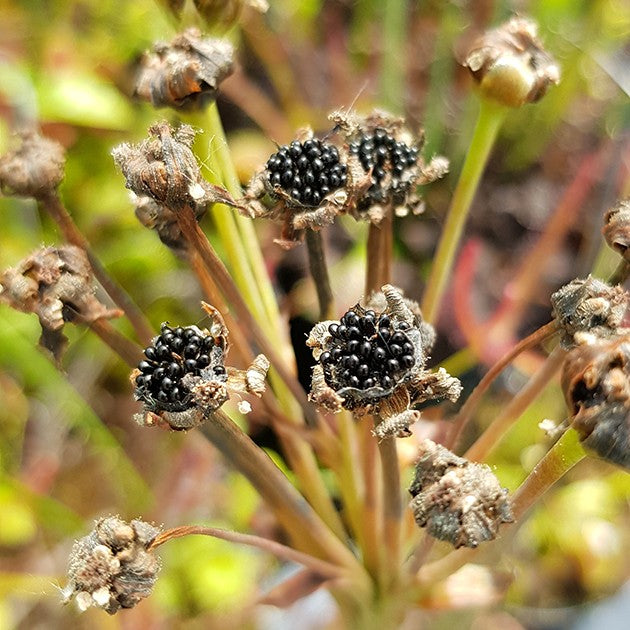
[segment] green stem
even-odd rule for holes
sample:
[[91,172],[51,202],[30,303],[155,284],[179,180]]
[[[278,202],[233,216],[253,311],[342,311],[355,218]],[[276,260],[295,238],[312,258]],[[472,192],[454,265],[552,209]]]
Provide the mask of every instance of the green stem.
[[399,0],[386,0],[382,3],[383,13],[383,31],[382,42],[383,54],[381,62],[380,83],[380,91],[381,99],[386,108],[395,112],[400,112],[403,108],[405,69],[404,61],[405,57],[404,53],[407,19],[407,3]]
[[333,296],[330,282],[321,232],[307,229],[305,235],[310,271],[317,292],[319,307],[319,316],[320,320],[325,320],[332,319],[334,312],[334,307]]
[[479,114],[473,136],[459,180],[452,200],[448,216],[432,266],[431,272],[422,303],[422,311],[426,321],[433,324],[438,316],[441,303],[452,268],[457,250],[471,205],[496,137],[509,110],[505,107],[481,98]]

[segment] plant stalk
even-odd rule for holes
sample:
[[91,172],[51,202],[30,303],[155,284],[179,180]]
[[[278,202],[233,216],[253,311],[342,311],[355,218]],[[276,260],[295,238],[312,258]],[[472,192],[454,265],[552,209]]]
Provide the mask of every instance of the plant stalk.
[[104,319],[97,319],[89,324],[89,328],[125,362],[132,368],[135,368],[142,358],[142,351],[138,345],[124,336],[113,327],[110,322]]
[[477,122],[469,148],[451,204],[448,215],[433,262],[430,275],[423,299],[422,306],[423,315],[426,321],[433,324],[438,317],[441,304],[452,269],[456,253],[474,196],[498,133],[509,110],[505,107],[485,99],[481,98]]
[[307,229],[305,235],[310,271],[317,292],[319,307],[319,320],[325,320],[333,319],[334,314],[334,301],[326,262],[325,253],[321,232]]

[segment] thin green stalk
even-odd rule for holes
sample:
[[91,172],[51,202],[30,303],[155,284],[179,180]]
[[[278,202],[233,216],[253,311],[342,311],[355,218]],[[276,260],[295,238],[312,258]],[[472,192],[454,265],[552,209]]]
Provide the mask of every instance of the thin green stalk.
[[383,33],[382,40],[383,55],[381,60],[380,83],[380,95],[385,107],[396,113],[402,111],[403,107],[405,70],[404,61],[405,57],[404,52],[406,36],[407,16],[407,10],[408,4],[399,0],[385,0],[382,4]]
[[436,321],[449,277],[453,266],[456,253],[468,215],[471,204],[499,130],[509,110],[505,107],[482,98],[477,122],[462,171],[456,188],[434,260],[422,304],[422,310],[425,320],[432,324]]

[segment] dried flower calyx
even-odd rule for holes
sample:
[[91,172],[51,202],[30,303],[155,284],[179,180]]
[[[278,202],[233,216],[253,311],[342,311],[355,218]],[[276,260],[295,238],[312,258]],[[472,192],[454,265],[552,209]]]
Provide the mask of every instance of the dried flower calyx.
[[610,247],[616,251],[628,262],[630,262],[630,199],[625,199],[620,201],[606,213],[605,220],[605,224],[602,230],[607,243]]
[[0,277],[0,301],[20,311],[37,314],[42,330],[41,345],[49,349],[59,359],[67,341],[61,331],[66,322],[83,323],[88,324],[102,318],[111,318],[120,316],[120,311],[109,309],[99,302],[95,295],[95,287],[91,269],[85,252],[77,247],[68,245],[61,247],[48,247],[38,250],[20,262],[17,266],[7,269]]
[[156,107],[167,106],[177,108],[201,107],[215,98],[220,83],[232,73],[234,49],[228,41],[214,38],[203,38],[197,29],[192,28],[178,35],[168,44],[162,42],[155,45],[150,53],[146,53],[141,60],[136,82],[135,95],[150,102]]
[[417,187],[443,177],[448,171],[448,159],[436,155],[427,165],[421,154],[424,138],[422,130],[416,136],[406,127],[403,119],[381,111],[376,110],[364,118],[352,112],[337,111],[330,116],[348,144],[348,167],[355,180],[360,181],[360,176],[366,176],[368,183],[357,197],[351,210],[356,218],[367,219],[375,223],[381,222],[391,206],[399,217],[411,211],[418,215],[423,209],[422,201],[417,191]]
[[78,606],[82,611],[91,606],[100,607],[110,614],[114,614],[122,608],[132,608],[142,599],[150,596],[160,568],[159,560],[150,551],[151,544],[160,532],[159,528],[140,520],[132,520],[129,524],[117,517],[107,517],[96,522],[94,530],[88,535],[75,542],[69,559],[68,574],[68,585],[62,590],[63,604],[67,603],[75,597]]
[[143,425],[165,424],[175,430],[186,430],[197,426],[228,400],[230,391],[259,396],[265,391],[264,379],[270,364],[264,355],[257,356],[246,372],[225,366],[225,358],[229,348],[226,328],[222,318],[216,309],[204,304],[204,309],[212,318],[211,330],[202,330],[196,326],[172,327],[163,323],[161,332],[144,351],[145,357],[131,375],[135,398],[144,404],[144,413],[137,416],[137,421]]
[[15,150],[6,154],[0,158],[0,188],[4,193],[18,196],[38,198],[54,192],[63,179],[65,166],[65,150],[59,143],[44,137],[33,131],[29,131],[20,134],[21,145]]
[[350,310],[338,321],[326,321],[318,323],[311,332],[307,341],[317,362],[313,372],[311,400],[332,411],[338,411],[343,407],[361,412],[379,413],[385,418],[381,437],[386,437],[388,426],[398,436],[408,435],[409,425],[419,417],[419,413],[410,410],[410,406],[431,399],[444,397],[454,400],[459,396],[460,384],[442,370],[434,374],[424,369],[434,337],[433,329],[423,321],[416,304],[404,299],[399,291],[389,285],[384,285],[382,294],[373,295],[365,306],[358,304]]
[[575,279],[554,293],[551,297],[553,315],[560,326],[562,331],[561,344],[567,350],[575,345],[574,338],[575,333],[585,332],[601,337],[610,337],[618,334],[628,307],[630,295],[620,286],[611,287],[604,282],[590,276],[585,279]]
[[557,84],[560,79],[560,70],[552,56],[545,51],[537,35],[537,25],[532,20],[520,17],[514,17],[497,28],[487,32],[480,37],[468,53],[463,64],[467,67],[478,84],[483,95],[508,107],[519,107],[524,104],[534,102],[543,97],[550,85]]
[[409,489],[413,498],[410,504],[415,520],[420,527],[426,527],[429,534],[438,539],[449,542],[456,548],[464,546],[473,548],[484,542],[496,538],[500,524],[514,521],[507,490],[500,485],[488,466],[471,462],[455,455],[444,447],[426,439],[420,446],[420,458],[416,464],[415,477]]
[[562,383],[567,403],[572,414],[571,424],[578,432],[583,445],[604,459],[630,470],[630,336],[623,336],[606,340],[598,339],[591,335],[580,335],[577,340],[583,342],[572,350],[567,357],[563,368]]

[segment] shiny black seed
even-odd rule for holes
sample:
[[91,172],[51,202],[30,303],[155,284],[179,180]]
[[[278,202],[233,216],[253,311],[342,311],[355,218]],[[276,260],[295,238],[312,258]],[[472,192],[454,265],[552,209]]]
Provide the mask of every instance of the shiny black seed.
[[315,158],[311,163],[313,171],[315,172],[319,172],[323,170],[324,169],[324,165],[323,161],[319,158]]
[[153,374],[153,378],[157,381],[161,381],[161,379],[165,376],[166,372],[166,368],[160,367],[155,370]]
[[157,395],[156,399],[160,402],[168,402],[169,398],[168,394],[164,391],[160,390]]
[[303,178],[306,185],[311,185],[316,182],[315,181],[315,176],[312,171],[312,170],[308,169],[304,174]]
[[408,330],[410,327],[410,325],[406,322],[402,322],[398,324],[398,330]]
[[149,346],[144,351],[145,356],[149,359],[154,361],[157,357],[155,349],[153,347]]
[[387,354],[386,350],[380,347],[375,347],[372,352],[373,359],[378,363],[384,361],[387,355]]
[[369,355],[372,349],[372,345],[369,341],[365,341],[360,344],[360,345],[358,349],[359,354],[364,357],[370,356]]
[[398,360],[396,359],[389,359],[386,363],[386,368],[392,373],[394,373],[400,370],[400,364]]
[[354,354],[352,354],[347,357],[346,362],[346,367],[350,368],[352,370],[356,369],[359,365],[360,364],[360,360],[358,356]]
[[177,353],[179,353],[182,349],[185,343],[185,342],[182,338],[178,337],[176,337],[173,341],[171,345],[172,350]]
[[319,192],[315,191],[312,194],[312,205],[316,206],[320,204],[321,200],[321,195]]
[[348,380],[349,384],[351,387],[358,388],[360,384],[360,379],[356,377],[358,376],[351,376]]
[[328,330],[330,334],[334,337],[339,337],[339,331],[338,333],[339,325],[334,323],[330,325],[329,324]]
[[184,333],[184,328],[182,327],[178,327],[174,329],[173,332],[176,336],[181,337]]
[[379,317],[378,324],[379,327],[389,327],[391,322],[389,316],[388,316],[384,314]]
[[348,326],[352,326],[356,325],[358,321],[358,317],[354,311],[350,310],[341,318],[342,322]]
[[191,343],[185,347],[183,353],[185,358],[195,358],[197,355],[199,351],[199,347],[197,344],[193,344]]
[[347,334],[349,339],[360,339],[362,338],[362,334],[360,330],[357,326],[351,326],[348,328],[348,332]]
[[145,376],[141,374],[136,377],[135,382],[136,386],[139,387],[144,387],[146,383],[146,376]]
[[149,361],[141,361],[138,365],[138,369],[142,372],[146,374],[152,372],[154,368],[154,364],[147,362]]
[[356,371],[356,373],[359,377],[364,378],[368,376],[370,369],[369,371],[369,366],[364,363],[359,365]]
[[333,188],[338,188],[341,184],[341,177],[335,174],[332,174],[329,178],[330,186]]
[[192,328],[185,328],[183,336],[185,340],[191,341],[193,337],[197,337],[197,335],[196,331]]
[[162,389],[166,391],[171,390],[174,384],[173,382],[170,378],[166,377],[165,376],[162,380],[161,385]]
[[186,359],[184,362],[184,368],[187,373],[189,373],[194,372],[197,368],[197,362],[193,359]]
[[398,332],[397,332],[393,334],[391,339],[392,343],[398,344],[401,345],[407,341],[407,336],[402,333]]
[[296,188],[295,188],[291,190],[290,195],[292,198],[298,201],[301,201],[301,197],[302,197],[300,190],[299,190]]
[[321,185],[320,188],[320,193],[322,197],[322,198],[329,194],[330,192],[330,190],[329,186],[325,185]]
[[183,392],[177,387],[175,387],[170,391],[169,396],[170,400],[174,402],[178,402],[182,400],[183,396]]
[[332,362],[338,362],[342,355],[342,352],[340,348],[333,348],[331,352],[331,358]]
[[375,380],[372,378],[366,378],[363,383],[363,389],[368,389],[374,386],[375,384]]
[[343,339],[346,339],[348,335],[348,327],[343,324],[342,324],[338,326],[337,332],[339,337]]
[[341,375],[341,379],[345,382],[347,382],[352,374],[351,375],[351,371],[348,369],[347,369],[343,371]]
[[354,354],[355,352],[356,354],[359,349],[360,343],[357,339],[353,339],[347,343],[347,351]]
[[170,377],[175,377],[179,376],[182,372],[182,367],[179,363],[175,362],[173,362],[169,364],[167,368],[167,372]]
[[172,354],[170,349],[168,347],[161,345],[156,348],[156,352],[158,360],[165,360],[170,358]]
[[390,344],[389,349],[391,353],[394,357],[397,357],[401,355],[403,351],[401,346],[397,344]]
[[402,345],[403,353],[406,354],[413,354],[414,352],[414,347],[412,343],[408,341]]
[[385,327],[381,327],[379,330],[379,334],[382,340],[386,342],[390,339],[391,335],[391,329]]
[[323,352],[320,356],[320,359],[321,363],[326,364],[330,363],[332,358],[330,352],[326,351],[327,352]]
[[414,356],[407,354],[403,356],[402,356],[400,360],[401,364],[404,368],[409,368],[413,366],[415,362]]
[[197,365],[199,369],[202,369],[210,364],[210,357],[206,354],[200,354],[197,358]]
[[388,389],[392,388],[394,383],[394,382],[391,377],[387,376],[383,376],[381,379],[381,384],[383,388]]

